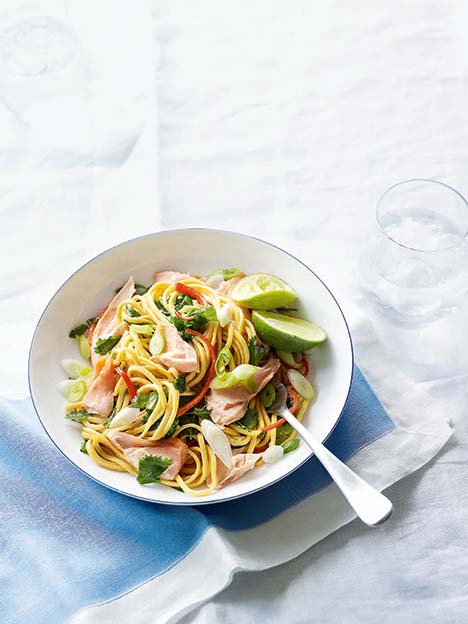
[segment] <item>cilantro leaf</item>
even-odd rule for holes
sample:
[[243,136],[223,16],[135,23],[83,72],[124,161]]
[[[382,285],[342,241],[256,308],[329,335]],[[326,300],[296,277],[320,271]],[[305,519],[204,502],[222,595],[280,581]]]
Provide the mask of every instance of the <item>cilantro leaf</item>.
[[[135,283],[135,290],[137,294],[142,295],[146,293],[149,289],[149,288],[141,284]],[[119,293],[123,286],[119,286],[121,287],[116,288],[114,292],[115,292],[115,294]]]
[[194,301],[193,298],[188,295],[184,294],[179,294],[175,299],[174,304],[177,310],[180,311],[183,307],[188,306],[192,306]]
[[283,450],[284,450],[284,454],[286,454],[295,450],[299,445],[300,441],[298,438],[294,438],[282,444]]
[[106,338],[100,338],[97,342],[94,351],[99,354],[104,355],[108,353],[120,340],[122,336],[109,336]]
[[237,424],[246,429],[251,430],[257,426],[258,422],[258,415],[257,410],[253,408],[248,408],[244,416],[235,424]]
[[186,388],[186,380],[185,376],[181,375],[179,375],[173,382],[173,384],[176,390],[181,393],[185,392]]
[[83,440],[81,445],[80,447],[80,451],[83,453],[88,454],[88,452],[86,446],[87,440]]
[[179,424],[179,419],[176,418],[170,428],[166,435],[164,437],[165,439],[170,438],[174,435],[175,430],[178,428]]
[[135,290],[138,295],[144,295],[149,289],[149,288],[141,284],[137,283],[135,283]]
[[141,315],[139,311],[133,308],[130,308],[126,310],[126,312],[129,316],[134,318],[142,316]]
[[276,432],[277,430],[276,439],[276,444],[281,445],[290,436],[293,431],[293,429],[289,423],[284,423],[284,424],[277,427]]
[[199,422],[200,422],[205,419],[210,417],[211,413],[211,410],[207,408],[205,404],[204,405],[195,407],[193,408],[193,412],[196,417],[197,417]]
[[147,455],[139,460],[139,471],[137,477],[138,483],[143,484],[158,482],[160,477],[163,473],[173,462],[173,460],[168,458],[162,458],[161,456],[151,455]]
[[[179,423],[177,424],[180,426],[185,425],[191,423],[201,424],[201,421],[205,419],[210,417],[211,411],[206,406],[205,400],[202,400],[199,405],[195,407],[185,414],[178,419]],[[191,440],[199,433],[197,429],[190,427],[181,432],[181,437],[187,438]]]
[[89,329],[92,324],[98,320],[97,317],[92,317],[89,319],[87,319],[84,323],[80,324],[74,328],[69,332],[69,336],[70,338],[74,338],[82,335]]
[[257,344],[256,337],[251,337],[248,342],[249,356],[249,364],[257,366],[265,353],[265,349],[263,345]]
[[130,407],[145,409],[149,412],[152,412],[158,401],[158,394],[156,391],[152,391],[146,394],[142,393],[137,395],[131,402]]
[[93,415],[85,410],[72,410],[66,414],[66,418],[74,422],[80,423],[81,424],[90,417]]
[[193,336],[185,331],[188,329],[192,329],[198,332],[207,322],[217,320],[216,310],[212,307],[207,307],[207,308],[196,310],[191,314],[191,320],[185,321],[174,316],[169,319],[180,333],[182,338],[187,341],[192,340]]
[[166,316],[170,316],[170,313],[160,299],[156,300],[154,302],[158,309]]

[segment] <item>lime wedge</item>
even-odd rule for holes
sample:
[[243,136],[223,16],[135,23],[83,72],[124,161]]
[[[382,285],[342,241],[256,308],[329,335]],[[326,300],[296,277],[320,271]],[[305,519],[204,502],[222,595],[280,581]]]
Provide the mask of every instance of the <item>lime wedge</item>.
[[293,301],[297,299],[297,295],[289,285],[278,277],[264,273],[255,273],[247,276],[240,280],[231,293],[231,297],[238,303],[247,307],[264,310],[288,305]]
[[260,311],[254,310],[252,314],[252,320],[256,331],[261,339],[268,344],[281,351],[294,352],[307,350],[323,342],[327,339],[327,334],[322,328],[312,323],[292,317],[271,312]]

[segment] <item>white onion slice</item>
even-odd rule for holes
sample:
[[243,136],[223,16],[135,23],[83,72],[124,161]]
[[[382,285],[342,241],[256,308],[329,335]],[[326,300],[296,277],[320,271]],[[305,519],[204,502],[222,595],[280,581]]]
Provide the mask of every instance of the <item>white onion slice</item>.
[[118,412],[114,417],[109,424],[109,428],[115,428],[131,424],[139,417],[140,413],[140,409],[127,406]]
[[298,371],[294,369],[290,369],[287,374],[290,382],[292,386],[304,399],[309,400],[313,400],[315,396],[315,392],[313,387],[311,383]]
[[152,356],[156,356],[161,354],[164,351],[166,343],[164,327],[159,326],[154,333],[150,341],[149,345],[149,349]]
[[82,375],[88,374],[88,368],[79,361],[71,358],[66,358],[61,361],[61,365],[64,371],[69,377],[77,379]]
[[206,282],[207,286],[211,287],[209,288],[217,289],[222,282],[224,281],[223,276],[221,273],[215,273],[215,274],[208,278]]
[[215,454],[227,468],[232,468],[232,451],[228,437],[226,435],[219,426],[207,419],[204,419],[201,423],[201,427],[203,435]]
[[282,458],[284,454],[284,450],[282,446],[274,445],[267,448],[264,452],[262,457],[264,462],[267,464],[272,464],[278,462]]
[[230,305],[226,303],[219,310],[217,314],[218,320],[222,328],[223,327],[224,327],[233,320],[233,313],[232,309]]
[[68,379],[60,382],[57,387],[58,391],[65,397],[66,397],[70,389],[75,385],[76,381],[75,379]]

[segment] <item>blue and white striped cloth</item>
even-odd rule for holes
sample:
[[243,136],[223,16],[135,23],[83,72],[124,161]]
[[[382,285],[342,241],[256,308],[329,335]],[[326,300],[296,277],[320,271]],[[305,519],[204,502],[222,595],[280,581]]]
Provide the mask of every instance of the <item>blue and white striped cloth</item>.
[[[261,569],[289,560],[354,516],[314,457],[286,479],[259,493],[225,504],[187,508],[157,505],[129,498],[101,486],[77,471],[57,450],[43,431],[29,399],[15,402],[1,401],[2,433],[0,440],[1,484],[0,490],[1,528],[1,591],[0,608],[3,624],[26,622],[41,624],[115,622],[118,618],[128,624],[176,622],[184,614],[225,587],[235,571],[242,569]],[[422,460],[418,437],[397,427],[374,394],[360,371],[356,370],[350,397],[342,417],[326,445],[343,460],[358,457],[368,448],[378,448],[381,465],[388,465],[386,454],[396,451],[394,441],[403,435],[405,450],[399,462],[400,471],[386,476],[391,482],[411,470],[411,462]],[[449,434],[448,429],[435,435],[431,455],[438,449]],[[373,476],[363,470],[378,487],[383,484],[375,471]]]

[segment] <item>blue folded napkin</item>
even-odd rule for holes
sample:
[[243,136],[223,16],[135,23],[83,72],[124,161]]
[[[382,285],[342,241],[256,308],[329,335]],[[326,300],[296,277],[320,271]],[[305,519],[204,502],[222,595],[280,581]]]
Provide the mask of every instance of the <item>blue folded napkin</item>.
[[[37,624],[61,624],[81,608],[124,594],[145,581],[160,574],[185,557],[197,544],[211,525],[234,531],[252,529],[327,486],[331,480],[316,459],[312,458],[290,476],[259,493],[223,504],[194,507],[173,507],[139,501],[114,492],[88,478],[67,461],[49,440],[39,423],[29,398],[23,401],[0,403],[3,426],[0,441],[1,484],[0,493],[1,586],[0,609],[2,623],[33,622]],[[392,430],[395,426],[360,373],[356,368],[350,396],[341,419],[326,444],[340,458],[346,460],[356,452]]]

